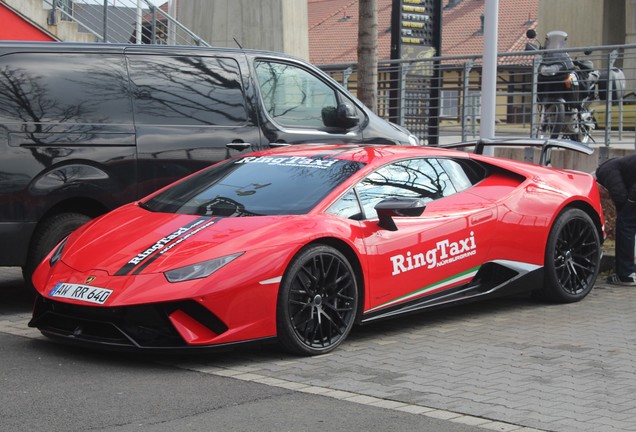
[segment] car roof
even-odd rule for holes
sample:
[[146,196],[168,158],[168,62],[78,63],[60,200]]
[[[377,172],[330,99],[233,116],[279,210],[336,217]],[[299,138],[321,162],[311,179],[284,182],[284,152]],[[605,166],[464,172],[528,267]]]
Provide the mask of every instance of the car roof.
[[394,160],[415,157],[453,157],[468,158],[469,154],[465,152],[434,147],[366,144],[300,144],[275,148],[258,152],[254,155],[263,156],[311,157],[330,158],[360,162],[365,164],[380,165]]

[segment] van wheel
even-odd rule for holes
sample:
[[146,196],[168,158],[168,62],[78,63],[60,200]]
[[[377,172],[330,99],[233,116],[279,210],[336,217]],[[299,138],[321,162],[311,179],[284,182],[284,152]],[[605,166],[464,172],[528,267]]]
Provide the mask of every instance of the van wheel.
[[39,224],[34,233],[26,263],[22,270],[26,286],[32,287],[31,277],[36,268],[39,264],[54,247],[65,237],[85,223],[92,219],[88,216],[80,213],[59,213],[46,219]]

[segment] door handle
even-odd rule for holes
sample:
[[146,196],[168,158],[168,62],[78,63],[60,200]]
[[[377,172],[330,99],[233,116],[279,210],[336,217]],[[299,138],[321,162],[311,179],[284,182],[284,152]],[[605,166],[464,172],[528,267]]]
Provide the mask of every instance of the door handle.
[[227,143],[226,146],[227,148],[239,151],[242,151],[251,148],[251,143],[241,142],[230,142],[232,143]]
[[494,218],[494,211],[492,210],[486,210],[474,215],[469,218],[470,224],[471,226],[478,225],[478,224],[486,222]]

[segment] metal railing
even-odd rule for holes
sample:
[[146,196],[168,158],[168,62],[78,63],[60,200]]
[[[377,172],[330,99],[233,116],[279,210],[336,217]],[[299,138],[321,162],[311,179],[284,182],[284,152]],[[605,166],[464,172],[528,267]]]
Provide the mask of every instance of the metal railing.
[[[542,100],[546,95],[545,87],[537,85],[542,55],[566,51],[572,59],[590,60],[600,75],[590,108],[594,117],[594,129],[589,136],[589,142],[605,145],[612,143],[629,143],[636,147],[636,94],[636,45],[620,45],[546,51],[528,51],[498,55],[495,132],[497,136],[515,136],[538,137],[549,135],[541,121]],[[453,57],[435,57],[413,61],[383,61],[378,64],[378,103],[376,111],[383,118],[406,127],[419,137],[422,142],[430,144],[462,141],[478,137],[481,106],[481,56],[457,56]],[[357,90],[357,64],[334,64],[319,66],[355,94]],[[614,68],[619,68],[625,74],[623,92],[616,92],[616,83],[609,79]],[[440,114],[435,122],[431,115],[434,107]],[[581,92],[586,82],[580,82]]]
[[48,24],[53,25],[57,23],[58,19],[76,22],[79,26],[79,31],[92,34],[95,38],[95,42],[182,45],[210,46],[205,41],[177,21],[168,11],[167,1],[158,6],[149,0],[43,0],[43,4],[50,9],[49,14]]

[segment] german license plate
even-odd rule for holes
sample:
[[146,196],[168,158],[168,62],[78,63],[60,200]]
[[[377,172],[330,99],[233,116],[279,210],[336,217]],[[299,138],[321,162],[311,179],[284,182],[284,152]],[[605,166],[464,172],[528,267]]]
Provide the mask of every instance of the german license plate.
[[98,304],[104,304],[113,291],[108,289],[84,285],[67,283],[57,283],[48,296],[54,297],[71,299]]

